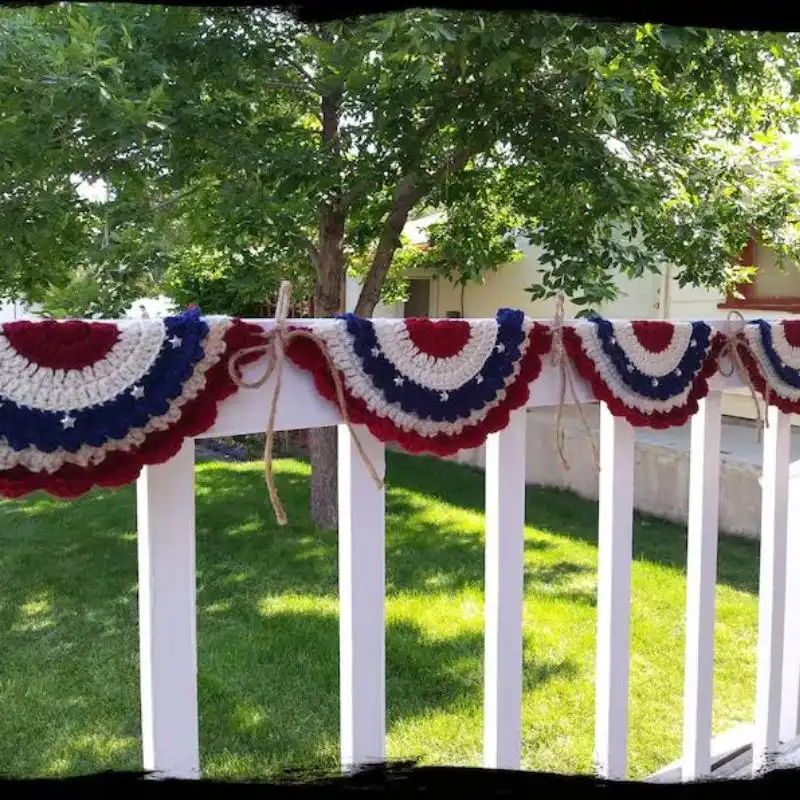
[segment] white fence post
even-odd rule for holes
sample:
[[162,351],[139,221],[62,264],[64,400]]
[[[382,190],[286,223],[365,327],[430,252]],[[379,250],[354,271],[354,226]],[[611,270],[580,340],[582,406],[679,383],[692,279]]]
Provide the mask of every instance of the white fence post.
[[627,421],[613,416],[605,404],[601,404],[598,557],[598,620],[596,670],[596,701],[595,768],[601,776],[613,779],[624,779],[627,768],[630,640],[630,618],[635,446],[635,431]]
[[788,495],[791,425],[789,416],[770,406],[768,410],[768,426],[764,434],[759,593],[759,615],[755,731],[753,750],[753,773],[768,767],[779,742],[785,605]]
[[167,463],[143,469],[137,485],[141,710],[143,759],[144,768],[165,777],[194,778],[199,776],[199,741],[197,695],[195,538],[194,441],[187,440],[178,454]]
[[508,428],[489,436],[486,445],[485,486],[486,549],[485,554],[485,667],[484,690],[484,765],[488,768],[519,769],[521,762],[522,665],[523,651],[522,623],[524,568],[525,482],[526,431],[527,414],[524,408],[513,412]]
[[709,774],[711,769],[715,612],[717,561],[721,424],[721,392],[711,392],[706,399],[700,401],[698,413],[691,420],[690,480],[687,563],[686,645],[684,691],[684,730],[682,776],[684,780],[694,780]]
[[[385,492],[377,487],[358,453],[346,425],[338,425],[339,557],[340,629],[340,707],[341,761],[345,769],[382,761],[385,757],[385,623],[384,601],[385,589]],[[381,478],[385,473],[385,447],[364,428],[359,427],[355,431],[367,455]]]
[[788,538],[786,563],[787,577],[784,637],[784,650],[781,703],[780,740],[785,743],[800,735],[800,460],[791,465],[787,534]]

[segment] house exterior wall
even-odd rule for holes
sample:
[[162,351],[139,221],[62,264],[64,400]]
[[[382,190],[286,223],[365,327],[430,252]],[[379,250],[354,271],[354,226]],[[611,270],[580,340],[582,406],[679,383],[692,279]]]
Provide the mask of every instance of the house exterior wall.
[[797,264],[790,262],[785,270],[780,269],[777,254],[759,243],[754,243],[754,261],[759,265],[758,288],[758,295],[772,297],[779,297],[783,296],[796,297],[800,296],[800,271]]
[[34,309],[28,306],[23,303],[6,300],[0,300],[0,323],[24,319],[36,319],[37,315]]
[[[125,313],[124,317],[137,318],[142,315],[142,306],[151,317],[162,317],[173,313],[172,301],[164,295],[156,298],[142,298],[133,303]],[[30,306],[23,303],[6,300],[0,300],[0,323],[23,319],[40,319],[39,309],[36,305]]]
[[[524,254],[522,259],[502,266],[497,271],[487,274],[482,283],[475,282],[465,286],[463,317],[493,317],[499,307],[511,307],[521,309],[534,318],[548,318],[553,316],[554,301],[532,301],[526,289],[537,282],[541,267],[539,259],[540,249],[520,240],[518,247]],[[614,301],[605,305],[599,310],[604,316],[622,318],[637,317],[658,317],[659,313],[657,305],[661,281],[660,275],[650,274],[633,280],[618,275],[617,282],[621,295]],[[445,317],[448,311],[461,311],[461,288],[441,279],[434,279],[439,287],[439,301],[435,316]],[[565,313],[568,317],[573,316],[579,311],[579,307],[566,302]]]

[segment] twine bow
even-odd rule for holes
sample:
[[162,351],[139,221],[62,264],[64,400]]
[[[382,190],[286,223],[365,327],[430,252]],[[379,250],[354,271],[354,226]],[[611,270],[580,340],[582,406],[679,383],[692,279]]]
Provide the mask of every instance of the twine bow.
[[[272,461],[272,449],[275,430],[275,422],[281,387],[286,348],[293,340],[306,339],[315,343],[325,359],[335,387],[338,407],[355,445],[357,451],[378,489],[383,487],[383,481],[369,458],[353,428],[347,408],[342,378],[328,352],[325,341],[313,331],[301,328],[291,329],[286,325],[290,304],[292,287],[290,281],[283,281],[280,287],[273,327],[261,334],[263,343],[238,350],[230,360],[228,365],[230,377],[237,386],[249,389],[260,388],[274,373],[275,383],[265,435],[264,458],[264,471],[270,499],[279,525],[287,525],[288,519],[275,483]],[[248,381],[243,378],[241,373],[242,361],[253,355],[267,358],[264,370],[258,378]]]
[[555,429],[556,448],[563,467],[568,472],[570,467],[565,450],[565,435],[563,423],[563,414],[567,389],[569,389],[573,402],[577,409],[591,446],[595,471],[599,471],[599,454],[593,431],[586,417],[583,404],[578,399],[572,372],[571,363],[565,348],[563,338],[564,316],[564,295],[557,295],[554,319],[551,328],[552,341],[551,352],[551,364],[559,369],[560,377],[560,396],[556,412]]
[[[747,321],[738,310],[732,310],[727,314],[728,330],[724,335],[725,341],[718,354],[718,370],[722,376],[728,378],[736,374],[749,391],[755,408],[757,420],[757,435],[760,443],[763,429],[769,427],[768,417],[766,413],[762,415],[757,393],[749,373],[742,360],[739,350],[740,346],[748,347],[740,338],[741,333]],[[769,404],[769,384],[765,381],[765,409]],[[735,320],[742,322],[742,327],[734,330],[732,324]],[[723,361],[727,361],[728,367],[723,367]]]

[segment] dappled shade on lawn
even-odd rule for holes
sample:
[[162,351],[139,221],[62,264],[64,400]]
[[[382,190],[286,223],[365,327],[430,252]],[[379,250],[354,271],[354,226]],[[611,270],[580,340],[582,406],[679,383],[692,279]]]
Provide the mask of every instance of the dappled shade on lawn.
[[[338,620],[336,535],[316,531],[308,521],[308,466],[296,460],[277,461],[278,483],[292,524],[279,530],[270,511],[260,464],[201,463],[197,475],[197,587],[201,756],[206,775],[230,777],[264,776],[290,766],[334,767],[338,758]],[[0,772],[28,776],[139,768],[138,646],[134,488],[94,494],[65,505],[42,497],[0,505],[0,704]],[[483,615],[483,474],[459,465],[389,453],[387,495],[387,725],[389,758],[422,758],[425,763],[479,765],[482,745]],[[593,739],[596,570],[596,505],[565,493],[528,487],[527,500],[523,730],[524,767],[567,772],[590,772]],[[637,518],[634,536],[631,773],[639,778],[679,755],[682,706],[682,644],[685,595],[685,532],[673,525]],[[718,732],[750,718],[753,698],[758,552],[754,543],[725,539],[720,545],[714,729]]]

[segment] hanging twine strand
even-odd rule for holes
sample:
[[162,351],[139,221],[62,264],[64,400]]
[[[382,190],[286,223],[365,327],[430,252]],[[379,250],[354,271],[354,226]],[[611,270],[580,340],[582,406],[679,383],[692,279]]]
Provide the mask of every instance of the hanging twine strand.
[[[381,489],[384,484],[355,432],[348,413],[343,383],[339,372],[329,355],[325,341],[313,331],[305,329],[289,329],[286,323],[289,313],[292,287],[290,282],[282,281],[275,313],[275,325],[262,333],[263,343],[239,350],[231,358],[228,365],[230,377],[237,386],[249,389],[256,389],[264,385],[274,373],[275,385],[271,400],[268,420],[265,433],[264,460],[264,471],[270,499],[279,525],[287,525],[288,519],[275,483],[272,461],[272,455],[276,416],[281,388],[286,349],[291,342],[298,339],[306,339],[315,343],[324,357],[335,387],[338,407],[360,457],[376,486]],[[253,355],[267,358],[264,370],[255,380],[246,381],[241,374],[242,361]]]
[[563,422],[563,414],[567,389],[569,389],[573,402],[577,409],[592,450],[594,470],[599,472],[599,453],[593,430],[587,419],[583,405],[578,399],[572,372],[572,366],[564,345],[563,337],[564,317],[564,295],[558,294],[556,301],[556,307],[551,330],[552,337],[551,364],[559,369],[560,377],[560,392],[559,401],[556,412],[555,429],[556,448],[563,467],[567,471],[571,470],[565,451],[565,434]]
[[[767,413],[762,414],[757,392],[739,351],[739,345],[743,343],[739,337],[746,324],[746,319],[738,310],[731,310],[727,316],[728,329],[725,334],[725,342],[719,353],[718,360],[718,371],[724,377],[729,378],[736,374],[740,380],[749,390],[755,409],[757,421],[757,433],[758,441],[761,442],[763,430],[769,427],[768,417]],[[765,410],[769,404],[769,384],[765,380]],[[741,322],[741,327],[734,328],[733,322]]]

